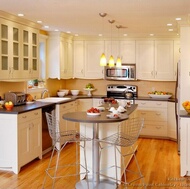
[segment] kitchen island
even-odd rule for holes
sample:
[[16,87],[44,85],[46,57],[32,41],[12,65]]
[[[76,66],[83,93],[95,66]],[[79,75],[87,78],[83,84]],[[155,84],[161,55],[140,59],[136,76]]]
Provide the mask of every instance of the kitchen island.
[[[89,115],[88,116],[86,112],[75,112],[67,113],[63,115],[63,119],[70,121],[79,122],[80,122],[80,132],[85,134],[88,138],[90,136],[92,139],[92,143],[88,142],[86,148],[86,155],[88,160],[87,162],[87,166],[90,171],[92,178],[88,180],[84,180],[80,181],[76,184],[76,188],[79,189],[103,188],[108,189],[114,189],[117,187],[117,183],[108,180],[104,180],[100,178],[99,173],[101,167],[106,166],[110,163],[113,165],[114,163],[112,158],[108,158],[114,156],[114,152],[110,150],[105,151],[107,152],[102,153],[102,163],[100,164],[99,148],[99,144],[98,139],[112,134],[118,132],[118,127],[123,124],[127,125],[126,124],[126,120],[130,117],[128,116],[134,116],[134,114],[133,114],[137,107],[137,105],[132,105],[131,107],[127,109],[127,112],[121,114],[120,118],[115,118],[111,119],[106,116],[110,113],[106,109],[106,111],[100,113],[100,115],[95,116],[93,115]],[[114,173],[107,171],[107,174],[113,176],[111,177],[115,177]],[[81,153],[80,157],[81,163],[84,158],[83,153]],[[121,166],[121,157],[118,157],[119,161],[117,166]],[[123,176],[122,175],[121,171],[118,176],[119,177]],[[129,161],[129,159],[126,164],[126,166],[128,165]],[[124,150],[124,148],[120,150]],[[119,154],[116,155],[119,156]]]

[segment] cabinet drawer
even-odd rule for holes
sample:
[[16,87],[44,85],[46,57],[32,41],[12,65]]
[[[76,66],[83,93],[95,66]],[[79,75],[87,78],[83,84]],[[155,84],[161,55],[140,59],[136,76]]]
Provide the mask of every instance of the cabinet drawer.
[[76,106],[77,105],[76,102],[68,102],[70,103],[66,103],[59,105],[60,111],[64,111],[72,108]]
[[38,118],[42,117],[41,116],[41,109],[36,109],[38,110],[35,110],[24,113],[18,115],[18,122],[20,123],[24,122]]
[[167,121],[167,109],[158,110],[154,111],[150,109],[151,110],[145,109],[147,110],[138,110],[138,114],[139,116],[144,118],[145,120],[160,121]]
[[145,121],[143,129],[141,131],[140,135],[155,136],[163,137],[167,137],[167,122],[157,122],[153,121],[155,122],[147,121],[147,122]]
[[136,102],[138,105],[138,107],[144,107],[155,108],[153,109],[158,108],[167,108],[167,102],[159,101],[149,101],[137,100]]

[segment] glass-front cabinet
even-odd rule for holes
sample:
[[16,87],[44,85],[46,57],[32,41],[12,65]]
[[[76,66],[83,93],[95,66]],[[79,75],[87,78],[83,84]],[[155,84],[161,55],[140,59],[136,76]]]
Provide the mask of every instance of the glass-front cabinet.
[[12,21],[7,20],[3,18],[0,18],[0,79],[2,80],[19,79],[17,80],[24,79],[35,79],[39,77],[38,53],[39,35],[39,30],[34,28],[32,28],[29,26],[25,26],[21,24],[18,24]]
[[0,79],[15,79],[20,78],[21,64],[20,55],[21,57],[20,36],[20,32],[19,25],[8,21],[0,20],[0,28],[1,26],[0,33],[1,39],[0,44],[1,42],[0,49],[1,54],[0,65]]

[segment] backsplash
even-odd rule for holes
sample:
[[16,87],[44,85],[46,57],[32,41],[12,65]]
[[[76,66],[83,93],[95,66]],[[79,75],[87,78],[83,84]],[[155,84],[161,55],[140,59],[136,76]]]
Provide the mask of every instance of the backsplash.
[[[137,85],[138,87],[138,96],[145,96],[146,98],[148,92],[154,90],[164,91],[171,92],[174,98],[175,92],[175,86],[176,82],[170,82],[150,81],[121,81],[112,81],[100,79],[101,80],[96,80],[76,79],[63,80],[53,79],[48,79],[46,82],[46,88],[49,90],[50,96],[57,96],[57,90],[61,89],[70,89],[68,90],[75,89],[79,89],[80,93],[78,94],[82,94],[84,95],[88,93],[84,89],[86,85],[86,84],[91,83],[93,84],[96,90],[92,92],[92,95],[106,95],[106,88],[107,84],[118,84]],[[27,92],[27,82],[0,82],[0,95],[3,99],[4,97],[5,92],[11,91],[16,92]],[[34,94],[39,98],[41,93]]]

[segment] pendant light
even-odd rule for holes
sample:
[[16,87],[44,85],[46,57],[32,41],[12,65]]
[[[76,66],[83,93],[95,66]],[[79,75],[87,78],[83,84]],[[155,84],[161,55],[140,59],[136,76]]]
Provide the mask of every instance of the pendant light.
[[[100,57],[100,66],[106,66],[107,64],[106,57],[104,52],[105,52],[105,39],[104,42],[104,51],[101,56]],[[106,13],[99,13],[99,15],[103,18],[101,19],[104,20],[104,17],[108,14]],[[103,30],[104,30],[104,21],[103,20],[102,22],[103,28],[102,26]],[[103,35],[103,34],[102,33],[102,35]],[[104,31],[103,31],[103,32],[104,32]]]
[[123,27],[120,25],[116,25],[116,27],[118,30],[118,55],[116,63],[116,67],[121,67],[122,63],[121,62],[120,47],[120,42],[119,33],[119,29]]
[[116,21],[114,20],[108,20],[111,25],[111,55],[109,59],[108,65],[110,66],[108,67],[113,67],[114,65],[114,59],[112,55],[112,24]]

